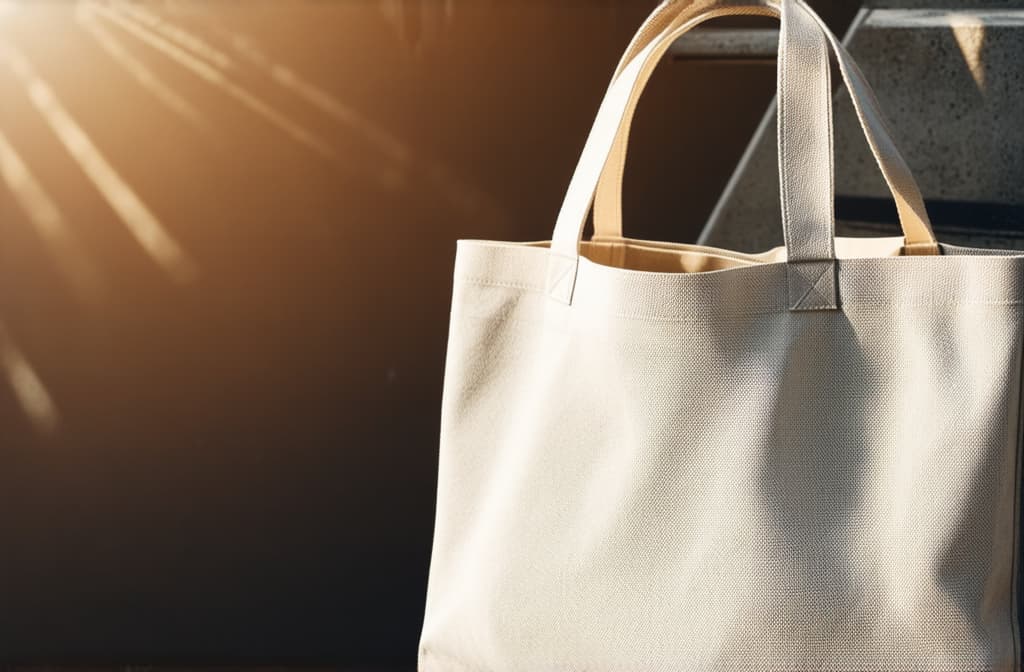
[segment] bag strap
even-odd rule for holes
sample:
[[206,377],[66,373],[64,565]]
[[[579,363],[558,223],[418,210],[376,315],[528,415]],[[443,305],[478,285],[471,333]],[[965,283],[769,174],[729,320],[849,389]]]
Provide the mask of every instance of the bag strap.
[[[936,254],[938,249],[920,191],[905,161],[895,145],[873,92],[856,64],[826,25],[802,0],[798,0],[797,5],[811,17],[824,33],[837,59],[841,73],[850,93],[856,113],[873,155],[896,202],[900,222],[904,232],[905,254]],[[624,127],[616,140],[598,183],[593,210],[595,237],[622,237],[622,177],[634,109],[627,110]],[[666,43],[656,50],[663,53],[674,40],[668,38],[671,21],[665,22],[664,6],[647,21],[631,42],[617,68],[616,77],[643,48],[653,40],[660,39]],[[654,34],[655,24],[663,26],[662,33]],[[649,24],[652,18],[656,20],[654,25]]]
[[717,16],[748,14],[777,16],[782,24],[778,63],[779,99],[779,156],[783,227],[788,251],[787,274],[790,279],[790,306],[794,311],[836,308],[832,165],[831,100],[827,47],[821,30],[808,13],[794,10],[794,0],[713,0],[690,2],[670,2],[658,8],[640,32],[666,26],[656,39],[650,40],[623,69],[611,86],[602,102],[560,210],[552,239],[547,281],[548,293],[555,299],[571,304],[579,260],[579,247],[585,222],[601,173],[626,120],[627,111],[633,109],[652,68],[672,40],[701,23]]

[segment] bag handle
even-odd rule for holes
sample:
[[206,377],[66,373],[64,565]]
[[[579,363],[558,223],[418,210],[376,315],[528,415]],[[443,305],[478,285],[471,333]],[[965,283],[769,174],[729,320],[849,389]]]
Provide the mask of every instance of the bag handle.
[[[795,0],[756,0],[752,2],[698,0],[690,3],[668,2],[653,13],[634,42],[641,43],[658,27],[665,26],[655,39],[648,41],[609,87],[563,203],[552,240],[547,283],[550,296],[570,304],[574,290],[582,230],[601,175],[626,120],[659,57],[674,39],[712,17],[734,14],[758,14],[776,16],[781,20],[778,66],[778,119],[780,186],[789,289],[790,310],[834,309],[838,306],[835,275],[831,93],[827,48],[830,34],[810,10]],[[927,253],[938,252],[925,217],[919,219],[930,240],[912,251]],[[871,95],[866,85],[853,88],[852,97]]]
[[[909,254],[938,254],[938,246],[932,231],[921,193],[905,161],[895,145],[873,92],[856,64],[826,25],[802,0],[798,0],[801,9],[807,12],[824,33],[836,57],[842,75],[851,96],[856,113],[872,153],[895,200],[899,218],[904,234],[905,252]],[[624,127],[616,140],[609,158],[598,183],[593,210],[595,237],[622,237],[622,178],[629,138],[629,130],[636,107],[627,110]],[[651,39],[652,27],[646,23],[631,42],[616,71],[616,77]],[[668,38],[664,29],[657,37],[666,42],[656,50],[663,53],[674,40]]]
[[704,21],[723,15],[754,14],[779,17],[782,25],[778,60],[779,104],[779,157],[783,225],[788,255],[789,303],[792,310],[836,309],[837,305],[835,278],[832,135],[831,130],[831,95],[826,41],[819,27],[806,12],[794,11],[794,0],[697,0],[693,2],[669,2],[656,10],[642,32],[672,16],[660,37],[646,43],[609,87],[567,190],[552,238],[546,285],[550,296],[571,305],[579,261],[579,244],[599,178],[624,123],[627,110],[633,108],[650,71],[661,55],[656,50]]

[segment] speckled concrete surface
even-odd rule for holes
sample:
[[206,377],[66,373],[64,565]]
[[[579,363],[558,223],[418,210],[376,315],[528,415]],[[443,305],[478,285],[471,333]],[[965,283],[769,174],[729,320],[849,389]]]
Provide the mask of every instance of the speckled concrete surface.
[[[870,11],[847,46],[874,87],[897,140],[927,199],[994,204],[1024,204],[1024,26],[1024,12],[959,12],[953,26],[905,27],[884,11]],[[701,242],[735,249],[755,251],[781,244],[774,123],[774,114],[756,135],[746,161],[738,168],[732,187],[714,214]],[[888,194],[844,90],[837,95],[835,131],[837,152],[836,192],[838,196],[884,197]],[[963,228],[971,229],[973,222],[955,222],[955,230],[945,231],[935,222],[940,240],[989,246],[1024,247],[1023,233],[1003,237],[963,235]],[[864,227],[856,222],[839,222],[840,234],[863,235]],[[972,6],[983,3],[926,3],[930,8],[943,5]],[[1024,3],[1000,3],[999,11]],[[897,3],[902,7],[925,3]]]
[[689,32],[674,43],[670,50],[670,55],[691,58],[711,58],[722,57],[734,59],[751,58],[774,58],[778,48],[778,29],[735,29],[707,28]]

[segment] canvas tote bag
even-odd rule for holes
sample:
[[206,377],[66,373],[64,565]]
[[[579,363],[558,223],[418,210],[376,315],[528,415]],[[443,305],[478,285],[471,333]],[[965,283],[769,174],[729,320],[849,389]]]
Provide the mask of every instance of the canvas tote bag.
[[[970,249],[935,243],[919,191],[889,136],[862,75],[818,17],[799,0],[677,2],[661,4],[630,44],[597,115],[549,242],[458,241],[443,403],[436,526],[419,660],[421,672],[601,672],[713,670],[967,671],[1019,669],[1016,592],[1024,257],[1012,252]],[[779,167],[785,247],[754,255],[704,247],[633,240],[621,236],[621,175],[630,120],[639,94],[659,57],[679,34],[712,17],[740,13],[779,16],[781,25],[778,72]],[[897,203],[903,238],[851,239],[834,237],[829,47],[835,52],[870,145]],[[595,239],[580,240],[594,194]]]

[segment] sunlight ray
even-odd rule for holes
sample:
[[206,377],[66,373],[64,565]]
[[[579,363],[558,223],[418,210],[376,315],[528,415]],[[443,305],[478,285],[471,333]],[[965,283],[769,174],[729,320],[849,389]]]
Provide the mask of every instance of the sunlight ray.
[[501,208],[485,193],[460,179],[443,163],[419,158],[410,146],[401,139],[367,118],[329,92],[304,79],[293,70],[272,60],[245,36],[226,29],[220,29],[235,50],[253,65],[262,70],[280,85],[336,121],[348,127],[373,146],[385,159],[388,172],[378,174],[379,179],[394,189],[408,180],[411,174],[419,171],[413,178],[425,178],[448,203],[468,217],[493,221],[504,221],[506,217]]
[[984,55],[987,34],[985,23],[978,17],[965,13],[958,20],[950,22],[950,30],[963,56],[964,62],[973,79],[979,91],[984,94],[987,88],[986,77],[986,65]]
[[94,3],[89,3],[90,8],[94,9],[100,14],[167,56],[209,83],[217,87],[240,103],[284,132],[294,140],[327,158],[336,158],[336,154],[327,142],[303,128],[266,103],[225,77],[218,69],[164,38],[145,29],[105,6]]
[[402,141],[364,118],[351,108],[326,91],[306,81],[289,68],[278,64],[269,64],[270,72],[273,79],[280,84],[336,120],[351,127],[358,132],[389,160],[404,166],[408,165],[412,159],[412,152]]
[[507,213],[489,194],[458,176],[443,162],[417,156],[414,149],[400,138],[366,117],[331,93],[309,81],[287,66],[274,62],[249,37],[219,24],[202,3],[184,3],[177,0],[165,0],[163,7],[172,14],[186,16],[202,13],[205,23],[218,33],[236,54],[272,80],[327,116],[355,132],[378,152],[383,160],[370,167],[377,181],[387,188],[398,188],[411,179],[425,179],[450,206],[467,218],[497,222],[508,222]]
[[120,1],[111,5],[112,9],[128,15],[151,30],[155,31],[213,65],[221,69],[232,69],[234,65],[230,57],[195,34],[165,20],[156,14],[137,3]]
[[274,62],[246,37],[229,31],[221,31],[226,33],[234,49],[252,64],[266,73],[276,82],[333,119],[352,128],[358,132],[389,160],[406,166],[413,158],[411,150],[403,141],[366,119],[355,110],[327,91],[304,79],[288,67]]
[[99,23],[86,5],[80,3],[77,8],[76,17],[80,24],[90,33],[100,46],[149,92],[173,112],[184,118],[189,122],[205,130],[210,130],[198,111],[183,97],[161,81],[145,64],[134,57],[117,38]]
[[48,195],[4,134],[0,131],[0,177],[12,193],[38,234],[47,244],[48,249],[56,258],[59,267],[80,299],[90,302],[98,300],[103,292],[103,284],[95,267],[82,253],[65,218],[52,198]]
[[186,282],[194,280],[197,268],[166,230],[157,218],[116,171],[57,98],[50,86],[39,77],[23,55],[10,44],[6,42],[0,54],[27,90],[30,100],[66,149],[146,252],[175,280]]
[[38,432],[45,435],[53,435],[61,424],[59,414],[53,399],[40,378],[24,355],[9,336],[4,325],[0,323],[0,364],[22,410]]

